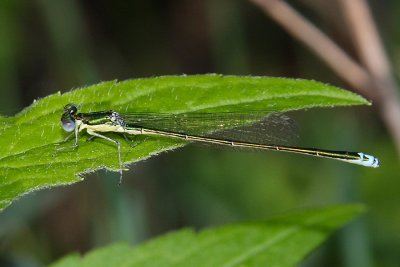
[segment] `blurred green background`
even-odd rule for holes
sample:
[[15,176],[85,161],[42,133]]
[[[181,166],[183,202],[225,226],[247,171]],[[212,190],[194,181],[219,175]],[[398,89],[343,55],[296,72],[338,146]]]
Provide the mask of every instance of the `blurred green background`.
[[[102,171],[87,175],[83,182],[70,186],[43,190],[24,196],[0,214],[0,266],[43,266],[74,250],[83,253],[93,248],[123,240],[135,244],[174,229],[193,226],[197,229],[229,223],[264,219],[275,214],[300,208],[350,202],[364,202],[370,210],[367,214],[339,232],[320,249],[307,258],[302,266],[398,266],[400,262],[400,165],[394,146],[377,114],[377,110],[373,106],[304,111],[288,114],[298,122],[300,137],[298,145],[340,150],[363,151],[377,156],[381,162],[381,168],[370,169],[327,160],[282,153],[261,153],[231,150],[194,145],[135,164],[125,173],[122,186],[118,187],[118,174]],[[13,115],[37,99],[53,93],[108,80],[176,74],[212,73],[295,77],[318,80],[345,88],[350,88],[322,62],[268,18],[255,5],[243,0],[109,1],[43,0],[27,1],[1,0],[0,8],[0,114]],[[400,66],[400,54],[398,18],[400,14],[400,1],[369,1],[396,73]],[[312,8],[313,1],[290,1],[300,11],[344,47],[351,46],[341,31],[341,21],[332,16],[317,15]]]

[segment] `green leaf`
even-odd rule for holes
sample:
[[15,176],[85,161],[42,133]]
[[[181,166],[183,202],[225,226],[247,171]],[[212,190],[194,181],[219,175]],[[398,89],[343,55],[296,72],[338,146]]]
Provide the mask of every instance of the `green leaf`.
[[361,205],[344,205],[340,206],[305,211],[278,217],[262,222],[226,226],[204,230],[198,233],[188,229],[170,233],[133,248],[126,244],[115,244],[92,251],[79,260],[75,254],[62,259],[50,266],[55,267],[71,266],[71,261],[75,266],[98,267],[105,266],[109,267],[116,266],[130,267],[139,266],[231,266],[294,266],[319,245],[328,238],[331,233],[362,213],[365,208]]
[[[36,101],[14,117],[6,118],[0,116],[0,210],[6,207],[17,197],[34,190],[47,187],[74,183],[82,179],[82,174],[103,168],[114,170],[119,168],[116,146],[111,143],[98,138],[86,143],[87,134],[81,133],[80,146],[76,149],[67,149],[73,144],[73,140],[63,144],[58,144],[68,136],[60,126],[60,118],[64,106],[69,103],[80,104],[80,111],[86,112],[112,109],[121,112],[162,112],[183,113],[196,111],[231,112],[242,112],[258,110],[280,112],[317,107],[325,107],[370,104],[359,95],[332,86],[313,81],[263,77],[246,77],[211,75],[196,75],[194,76],[170,76],[131,80],[120,82],[114,81],[106,82],[71,91],[65,94],[57,93]],[[122,158],[125,164],[140,161],[158,153],[185,145],[185,142],[166,138],[148,137],[136,137],[134,150],[121,136],[110,134],[114,138],[121,141]],[[66,149],[59,150],[60,146]]]

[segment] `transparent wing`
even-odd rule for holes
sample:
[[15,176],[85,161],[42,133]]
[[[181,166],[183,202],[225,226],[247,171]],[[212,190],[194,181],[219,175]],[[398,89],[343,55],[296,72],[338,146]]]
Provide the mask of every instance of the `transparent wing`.
[[230,140],[234,140],[259,144],[275,144],[286,145],[290,144],[293,145],[295,140],[298,138],[298,130],[297,125],[293,119],[283,114],[272,114],[272,115],[252,123],[251,124],[230,129],[217,131],[208,135],[211,137],[222,138]]
[[212,137],[263,144],[271,143],[278,144],[286,144],[297,137],[297,125],[291,118],[284,114],[278,113],[261,112],[257,111],[252,113],[223,112],[221,113],[185,113],[179,114],[157,113],[138,113],[120,114],[128,127],[132,127],[145,128],[170,132],[208,137]]

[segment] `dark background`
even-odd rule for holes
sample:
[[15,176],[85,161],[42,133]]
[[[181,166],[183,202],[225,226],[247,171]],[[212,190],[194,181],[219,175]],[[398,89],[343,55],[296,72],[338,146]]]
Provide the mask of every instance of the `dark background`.
[[[0,214],[0,266],[43,266],[73,251],[82,252],[120,240],[135,244],[174,229],[185,227],[203,228],[222,224],[264,219],[275,214],[306,207],[318,207],[333,204],[353,202],[365,203],[369,209],[367,214],[336,234],[320,249],[307,258],[303,266],[397,266],[400,262],[400,202],[399,160],[393,144],[377,114],[375,106],[311,110],[288,114],[297,120],[300,130],[300,145],[330,149],[362,151],[378,156],[382,163],[380,169],[370,169],[327,160],[282,153],[261,153],[221,149],[208,146],[189,146],[133,165],[124,176],[123,186],[117,187],[118,174],[100,170],[88,176],[83,182],[70,186],[38,191],[23,197]],[[102,81],[174,74],[212,73],[296,77],[317,80],[345,88],[352,89],[311,52],[295,40],[250,2],[237,0],[113,1],[40,0],[30,1],[1,0],[0,5],[0,109],[1,115],[13,115],[37,99],[59,91],[63,92]],[[400,61],[399,28],[400,1],[368,1],[397,76]],[[318,13],[317,1],[289,1],[294,7],[329,35],[351,55],[357,54],[343,31],[343,22],[334,15],[340,10]]]

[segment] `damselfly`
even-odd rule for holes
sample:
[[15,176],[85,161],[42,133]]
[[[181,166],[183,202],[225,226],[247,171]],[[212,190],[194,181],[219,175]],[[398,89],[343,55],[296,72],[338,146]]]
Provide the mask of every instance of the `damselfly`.
[[75,146],[78,146],[78,139],[79,133],[85,129],[87,133],[93,137],[98,137],[114,143],[117,147],[118,151],[118,157],[120,168],[120,174],[122,178],[123,165],[121,157],[121,147],[119,141],[113,139],[100,133],[111,132],[133,135],[152,135],[185,140],[189,142],[200,142],[227,146],[263,150],[272,150],[288,152],[333,159],[369,167],[379,167],[379,160],[373,156],[359,152],[336,151],[271,144],[262,143],[247,141],[246,138],[240,139],[228,138],[223,136],[219,137],[214,137],[207,130],[191,133],[190,129],[195,123],[205,128],[211,125],[215,132],[215,126],[221,126],[221,129],[238,127],[254,123],[262,119],[260,115],[248,116],[236,119],[232,116],[235,113],[230,113],[226,116],[216,113],[186,113],[182,114],[148,113],[137,113],[123,114],[112,110],[86,113],[78,113],[78,107],[74,104],[69,104],[64,107],[64,111],[61,118],[62,128],[68,132],[75,132]]

